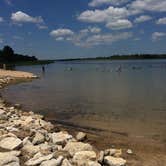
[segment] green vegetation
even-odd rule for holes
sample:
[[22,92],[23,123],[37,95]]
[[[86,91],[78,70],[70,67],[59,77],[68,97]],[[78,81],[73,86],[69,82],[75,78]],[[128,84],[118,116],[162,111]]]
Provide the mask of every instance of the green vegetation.
[[0,65],[6,64],[7,66],[18,65],[16,66],[21,65],[42,65],[52,63],[55,61],[53,60],[39,60],[34,56],[23,55],[15,53],[14,54],[14,50],[9,46],[3,46],[5,47],[1,50],[0,51]]
[[131,55],[115,55],[107,57],[103,57],[87,58],[82,58],[66,59],[60,59],[56,61],[69,61],[84,60],[136,60],[151,59],[166,59],[166,54],[135,54]]

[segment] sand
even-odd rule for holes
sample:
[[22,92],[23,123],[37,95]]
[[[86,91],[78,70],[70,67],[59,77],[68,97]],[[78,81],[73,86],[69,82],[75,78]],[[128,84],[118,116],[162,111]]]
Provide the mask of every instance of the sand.
[[31,79],[32,78],[37,78],[37,76],[33,74],[28,72],[18,71],[6,70],[0,69],[0,77],[7,77],[22,78],[27,78]]

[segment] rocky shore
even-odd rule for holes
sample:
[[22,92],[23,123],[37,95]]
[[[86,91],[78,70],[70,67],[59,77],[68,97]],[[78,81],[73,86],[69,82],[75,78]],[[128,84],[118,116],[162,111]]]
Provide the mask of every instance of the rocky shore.
[[[113,149],[109,147],[105,150],[101,151],[98,150],[90,144],[86,142],[87,137],[86,133],[78,132],[75,137],[67,132],[59,129],[54,125],[47,121],[45,121],[43,116],[32,112],[24,112],[18,103],[13,106],[5,104],[7,103],[0,97],[0,166],[38,166],[38,165],[43,166],[98,166],[102,165],[115,166],[123,166],[127,165],[127,161],[122,158],[122,149]],[[17,78],[19,77],[5,76],[0,77],[0,86],[2,87],[8,85],[11,81],[19,79]],[[35,78],[34,74],[31,78]],[[132,151],[127,152],[132,154]]]

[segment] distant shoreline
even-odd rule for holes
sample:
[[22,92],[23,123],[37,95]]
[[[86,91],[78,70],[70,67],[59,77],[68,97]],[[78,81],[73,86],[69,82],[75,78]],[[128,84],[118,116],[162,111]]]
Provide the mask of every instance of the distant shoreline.
[[166,54],[136,54],[132,55],[116,55],[105,57],[101,57],[85,58],[77,58],[61,59],[56,59],[55,62],[58,61],[56,62],[63,61],[80,61],[93,60],[91,61],[96,60],[149,60],[162,59],[166,59]]

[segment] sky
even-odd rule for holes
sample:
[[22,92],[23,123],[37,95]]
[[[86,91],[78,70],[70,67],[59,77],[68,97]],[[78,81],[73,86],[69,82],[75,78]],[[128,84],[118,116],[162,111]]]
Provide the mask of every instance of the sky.
[[18,53],[26,54],[36,56],[41,59],[50,59],[73,58],[87,57],[108,56],[116,54],[150,53],[166,53],[166,0],[0,0],[0,49],[5,45],[9,45]]

